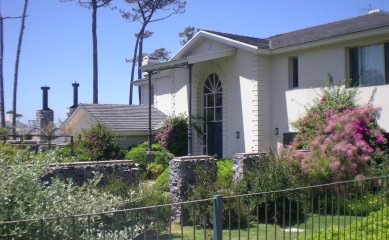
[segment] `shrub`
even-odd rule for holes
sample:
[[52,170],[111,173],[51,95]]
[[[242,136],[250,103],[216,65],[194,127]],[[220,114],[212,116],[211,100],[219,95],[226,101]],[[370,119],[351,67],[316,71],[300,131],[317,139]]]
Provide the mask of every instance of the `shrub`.
[[298,132],[297,136],[294,139],[298,149],[310,149],[311,144],[316,136],[318,131],[318,127],[326,123],[328,118],[328,114],[334,115],[335,114],[341,113],[349,109],[353,109],[357,107],[356,98],[358,94],[357,89],[353,88],[348,88],[344,82],[340,82],[338,85],[329,84],[328,87],[321,89],[321,96],[313,100],[313,104],[311,106],[307,106],[305,115],[291,124]]
[[187,140],[188,122],[187,124],[188,118],[184,115],[175,115],[177,116],[172,116],[166,119],[163,124],[161,128],[159,129],[155,135],[155,139],[164,147],[170,151],[173,155],[178,156],[182,156],[187,155]]
[[[311,184],[351,179],[359,175],[362,176],[367,175],[374,169],[370,166],[385,166],[383,163],[387,161],[386,146],[387,141],[377,123],[379,115],[380,109],[374,107],[370,104],[362,106],[357,106],[356,102],[357,90],[343,87],[342,85],[332,85],[323,89],[321,97],[314,100],[314,104],[308,108],[305,115],[292,124],[298,131],[293,143],[286,151],[286,158],[290,159],[305,175]],[[297,151],[302,148],[307,149],[310,151],[306,153]]]
[[158,190],[161,191],[165,192],[169,192],[170,188],[169,187],[170,169],[168,168],[166,168],[162,173],[156,180],[156,181],[155,185]]
[[226,160],[218,160],[217,163],[218,168],[217,177],[217,185],[220,190],[225,190],[227,191],[231,189],[233,176],[233,160],[229,159],[224,159]]
[[52,163],[53,162],[63,163],[68,162],[73,162],[90,161],[91,159],[83,149],[79,147],[75,146],[74,149],[74,156],[71,155],[71,148],[68,144],[67,146],[53,149],[42,152],[37,155],[39,158],[46,159],[50,158]]
[[[148,148],[148,143],[146,142],[131,148],[125,155],[125,159],[132,160],[138,163],[141,171],[141,174],[148,175],[152,176],[152,173],[147,171],[149,163],[148,162],[147,152]],[[154,162],[153,166],[157,167],[155,168],[151,166],[149,170],[153,170],[156,173],[154,170],[158,170],[160,174],[166,167],[167,167],[169,162],[174,156],[158,143],[156,143],[152,145],[152,150],[155,156]],[[160,166],[164,166],[163,167],[162,171],[161,171]],[[155,178],[158,175],[154,175]],[[156,168],[159,168],[160,170],[157,169]]]
[[[100,192],[97,187],[100,177],[99,175],[91,181],[80,187],[73,186],[71,181],[66,182],[56,179],[49,185],[41,180],[48,168],[48,163],[43,160],[37,159],[32,159],[36,164],[30,165],[22,163],[15,165],[7,165],[3,159],[0,159],[0,180],[1,184],[0,195],[0,221],[5,221],[27,219],[37,219],[51,217],[60,217],[69,215],[103,211],[117,209],[121,203],[121,199],[110,194]],[[20,228],[14,224],[15,228],[11,227],[4,229],[3,234],[18,234],[21,239],[30,239],[38,230],[39,225],[34,229],[33,225],[29,226],[30,229],[24,227]],[[54,230],[59,230],[54,226],[49,225],[54,228],[47,226],[45,231],[48,237]]]
[[0,144],[0,159],[3,159],[4,162],[9,165],[18,163],[25,162],[31,163],[34,154],[27,148],[18,148],[10,145],[4,144]]
[[102,123],[98,122],[89,129],[83,131],[83,138],[79,143],[81,148],[90,156],[92,160],[96,161],[103,160],[117,159],[120,155],[120,148],[119,139],[106,127]]
[[[291,163],[287,160],[274,154],[274,153],[270,151],[265,155],[259,156],[244,173],[243,177],[244,178],[233,186],[235,194],[243,194],[264,192],[275,191],[294,188],[301,186],[299,175],[291,165]],[[281,192],[277,194],[267,195],[267,212],[276,215],[272,216],[268,215],[268,220],[273,219],[277,220],[277,223],[282,223],[282,211],[275,211],[274,208],[276,202],[278,206],[282,206],[284,200],[288,201],[291,200],[292,207],[291,211],[292,219],[296,219],[296,214],[302,215],[302,209],[298,213],[295,208],[297,200],[302,198],[301,192],[293,192],[287,193]],[[264,222],[265,210],[265,195],[261,195],[253,198],[245,198],[242,204],[246,209],[246,215],[255,216],[257,203],[259,207],[259,220]],[[285,214],[289,214],[289,210],[287,209]]]
[[[387,233],[389,226],[389,220],[387,217],[387,210],[385,206],[385,209],[381,209],[377,211],[371,213],[367,216],[363,218],[353,222],[349,225],[342,228],[338,228],[338,226],[333,226],[328,228],[325,233],[323,228],[319,232],[315,232],[312,236],[302,236],[298,239],[316,240],[321,239],[386,239]],[[383,238],[381,237],[386,236]]]
[[387,141],[377,123],[377,119],[379,114],[380,109],[370,105],[367,105],[353,109],[350,109],[338,114],[334,114],[328,113],[328,121],[321,125],[317,126],[318,133],[310,145],[311,152],[304,154],[296,152],[297,146],[296,142],[289,147],[287,155],[295,164],[300,166],[301,170],[305,173],[311,182],[316,183],[344,180],[356,177],[358,175],[369,175],[370,166],[380,164],[386,159],[385,146]]

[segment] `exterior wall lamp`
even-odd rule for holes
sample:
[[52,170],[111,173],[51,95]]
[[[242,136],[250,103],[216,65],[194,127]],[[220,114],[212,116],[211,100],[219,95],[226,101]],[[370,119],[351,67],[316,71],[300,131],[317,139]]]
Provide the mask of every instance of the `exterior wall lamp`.
[[275,128],[274,131],[274,133],[277,137],[279,134],[279,128]]
[[236,131],[235,136],[238,140],[240,137],[240,132],[238,131]]

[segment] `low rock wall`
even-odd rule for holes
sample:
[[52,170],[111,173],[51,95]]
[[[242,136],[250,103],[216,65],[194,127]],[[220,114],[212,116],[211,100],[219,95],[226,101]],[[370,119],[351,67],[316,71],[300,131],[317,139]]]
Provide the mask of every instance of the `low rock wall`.
[[[217,170],[217,166],[216,161],[213,157],[209,156],[187,156],[185,157],[177,157],[170,161],[170,180],[169,184],[170,190],[170,195],[173,202],[182,202],[188,200],[188,192],[191,186],[195,185],[195,172],[197,168],[201,168],[212,181],[216,181]],[[186,214],[182,212],[182,207],[176,206],[174,210],[175,211],[174,218],[177,222],[182,216],[186,216],[182,219],[187,219]]]
[[139,182],[138,174],[139,170],[138,168],[138,164],[132,161],[126,160],[112,160],[108,161],[79,162],[70,163],[50,164],[49,169],[47,174],[43,177],[43,181],[51,182],[55,178],[62,179],[60,180],[72,179],[76,185],[81,185],[95,176],[95,173],[99,173],[102,174],[102,178],[99,184],[103,186],[107,185],[111,180],[118,179],[129,185],[133,185]]

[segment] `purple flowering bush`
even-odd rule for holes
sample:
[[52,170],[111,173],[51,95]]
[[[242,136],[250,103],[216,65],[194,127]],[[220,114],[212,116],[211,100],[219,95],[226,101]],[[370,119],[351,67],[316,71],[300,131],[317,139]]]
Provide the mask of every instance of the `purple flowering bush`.
[[[361,106],[356,106],[355,102],[355,98],[349,98],[350,103],[332,108],[327,106],[332,104],[326,104],[329,96],[323,95],[320,100],[316,102],[320,106],[314,106],[309,110],[307,115],[297,121],[301,129],[306,122],[306,129],[313,131],[315,135],[307,137],[308,130],[302,133],[298,133],[292,144],[285,151],[285,157],[294,163],[310,181],[310,183],[319,183],[336,181],[357,178],[362,178],[367,175],[376,174],[375,170],[375,166],[382,164],[387,158],[386,146],[388,140],[384,137],[382,129],[378,126],[377,121],[381,109],[368,104]],[[324,112],[316,114],[315,109],[326,109]],[[310,151],[298,151],[303,147]],[[331,102],[335,102],[336,98],[332,98]],[[304,139],[303,145],[300,139]]]
[[187,117],[184,115],[175,115],[177,116],[172,116],[166,119],[161,128],[156,132],[155,136],[155,140],[175,156],[182,156],[187,155],[187,134],[188,128]]

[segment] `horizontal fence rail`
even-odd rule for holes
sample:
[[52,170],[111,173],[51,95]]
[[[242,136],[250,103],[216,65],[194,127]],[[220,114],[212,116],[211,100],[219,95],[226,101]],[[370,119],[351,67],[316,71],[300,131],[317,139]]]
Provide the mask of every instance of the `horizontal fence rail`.
[[359,180],[341,182],[300,188],[221,197],[217,196],[208,199],[161,205],[61,217],[0,222],[0,239],[215,239],[348,239],[389,239],[388,232],[389,225],[388,192],[389,177],[385,176]]

